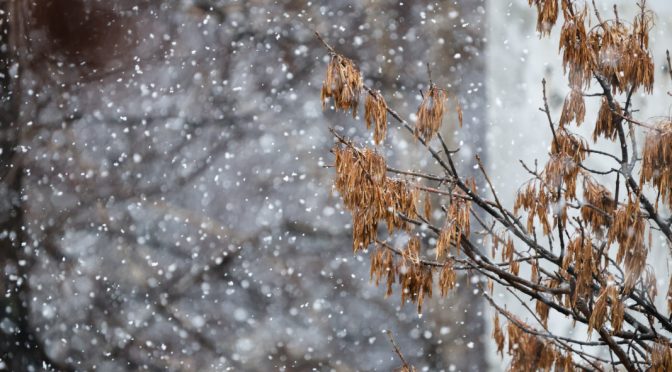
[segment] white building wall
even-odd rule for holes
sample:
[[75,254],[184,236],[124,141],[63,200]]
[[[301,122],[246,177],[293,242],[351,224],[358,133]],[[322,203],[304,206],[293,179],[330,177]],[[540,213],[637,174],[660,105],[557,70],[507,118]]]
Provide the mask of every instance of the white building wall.
[[[561,57],[558,53],[558,40],[562,19],[558,22],[549,38],[540,39],[536,34],[536,10],[529,7],[526,0],[511,1],[491,0],[488,5],[487,79],[489,124],[488,133],[489,171],[502,202],[512,207],[517,189],[530,177],[518,162],[522,159],[533,168],[537,158],[540,169],[546,161],[552,138],[545,114],[537,109],[543,106],[541,87],[542,78],[546,78],[548,95],[553,119],[557,122],[568,87],[566,79],[562,72]],[[670,116],[672,112],[672,98],[666,93],[672,90],[669,74],[665,68],[665,49],[672,49],[672,3],[668,0],[648,0],[648,5],[657,14],[655,27],[651,35],[651,48],[657,69],[654,93],[650,96],[640,96],[635,99],[635,108],[641,110],[635,116],[644,121],[652,122],[661,116]],[[664,294],[667,290],[671,270],[668,262],[669,250],[660,243],[652,248],[649,260],[659,281],[658,289],[660,306],[664,307]],[[617,3],[621,19],[632,19],[637,11],[635,0],[619,0],[615,1],[599,1],[603,17],[611,15],[613,3]],[[575,131],[590,140],[600,98],[586,98],[587,113],[585,123]],[[571,323],[556,313],[549,321],[549,325],[553,330],[570,334],[581,330],[572,331]],[[590,159],[588,164],[595,169],[608,169],[613,166],[606,159]],[[490,364],[495,371],[503,368],[503,364],[493,350],[488,350]],[[501,296],[498,301],[512,308],[520,309],[514,297]],[[608,151],[616,146],[599,142],[595,147]],[[595,86],[590,92],[598,92],[599,87]]]

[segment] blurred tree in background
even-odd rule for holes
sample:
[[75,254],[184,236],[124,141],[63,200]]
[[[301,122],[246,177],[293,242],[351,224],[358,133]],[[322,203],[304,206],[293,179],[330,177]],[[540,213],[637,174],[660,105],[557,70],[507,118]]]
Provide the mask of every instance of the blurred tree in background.
[[[482,86],[484,5],[478,0],[453,3],[378,1],[146,1],[42,0],[30,2],[2,1],[0,151],[0,263],[2,270],[0,309],[0,366],[10,369],[107,370],[134,369],[167,370],[262,370],[279,369],[388,370],[399,364],[382,331],[390,328],[409,358],[432,369],[483,370],[481,305],[465,287],[456,298],[437,300],[432,311],[418,319],[414,308],[388,302],[368,280],[368,265],[341,248],[349,245],[349,226],[339,202],[322,191],[330,184],[322,156],[331,145],[326,128],[353,120],[333,113],[323,120],[319,100],[304,100],[319,89],[323,57],[312,31],[321,31],[350,55],[369,63],[362,66],[374,86],[394,87],[393,101],[409,104],[400,108],[410,114],[426,79],[424,63],[430,61],[441,85],[464,97],[466,132],[474,153],[482,150],[485,92]],[[412,164],[417,157],[409,148],[410,135],[390,145],[403,163]],[[362,130],[350,135],[369,136]]]

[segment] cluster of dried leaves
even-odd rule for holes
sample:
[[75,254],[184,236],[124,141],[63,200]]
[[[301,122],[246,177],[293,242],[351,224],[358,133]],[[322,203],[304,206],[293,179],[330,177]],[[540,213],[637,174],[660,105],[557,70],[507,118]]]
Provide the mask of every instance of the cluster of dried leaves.
[[[368,128],[373,128],[376,145],[386,136],[388,114],[415,136],[442,170],[443,174],[399,170],[388,166],[382,155],[371,149],[358,147],[334,131],[338,141],[334,148],[336,176],[334,185],[353,218],[353,242],[355,251],[371,247],[371,278],[377,285],[385,281],[388,296],[398,284],[402,302],[416,302],[419,312],[437,284],[443,297],[455,286],[458,271],[478,276],[480,290],[499,315],[508,319],[506,328],[495,315],[493,337],[501,354],[505,348],[511,359],[510,370],[601,370],[610,369],[672,371],[672,287],[665,293],[668,309],[659,308],[658,279],[646,262],[656,240],[663,245],[672,245],[669,211],[672,207],[672,119],[667,118],[650,125],[633,119],[633,95],[637,92],[652,93],[654,67],[648,44],[653,16],[642,1],[632,23],[621,20],[615,7],[613,19],[603,20],[596,7],[578,6],[570,0],[529,0],[538,12],[537,31],[546,37],[562,17],[559,46],[570,89],[557,122],[553,120],[546,98],[546,85],[543,81],[543,110],[553,138],[548,160],[540,169],[522,164],[532,179],[518,191],[512,210],[502,205],[482,164],[476,159],[483,176],[480,182],[490,190],[491,197],[478,193],[475,180],[461,176],[440,133],[449,93],[430,81],[419,105],[414,126],[387,105],[381,94],[365,85],[357,67],[322,40],[332,56],[322,91],[323,104],[332,97],[336,108],[357,113],[360,93],[366,94],[364,118]],[[595,147],[604,140],[620,144],[617,154],[590,148],[588,141],[571,131],[571,126],[585,125],[587,96],[600,100],[592,138]],[[506,291],[517,299],[535,324],[530,324],[496,303],[494,291]],[[566,338],[547,329],[550,316],[568,318],[586,330],[583,338],[577,332]],[[585,162],[594,155],[613,163],[611,170],[592,170]],[[637,147],[638,132],[646,131],[643,149]],[[599,89],[599,94],[584,94],[593,85]],[[441,213],[434,212],[431,202],[439,202]],[[458,103],[456,111],[460,125],[463,117]],[[378,227],[382,221],[388,228],[384,231]],[[529,300],[536,302],[534,308],[527,306]]]

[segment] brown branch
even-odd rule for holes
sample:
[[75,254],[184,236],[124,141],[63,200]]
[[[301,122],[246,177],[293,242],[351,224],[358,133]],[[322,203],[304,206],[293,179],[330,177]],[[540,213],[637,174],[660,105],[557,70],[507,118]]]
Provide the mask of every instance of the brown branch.
[[670,54],[669,50],[666,50],[666,56],[668,72],[670,76],[670,77],[672,81],[672,63],[670,58]]
[[398,356],[402,362],[407,371],[409,371],[413,370],[413,367],[407,362],[398,346],[395,341],[391,331],[389,330],[385,330],[385,332],[389,340],[393,347],[395,352]]

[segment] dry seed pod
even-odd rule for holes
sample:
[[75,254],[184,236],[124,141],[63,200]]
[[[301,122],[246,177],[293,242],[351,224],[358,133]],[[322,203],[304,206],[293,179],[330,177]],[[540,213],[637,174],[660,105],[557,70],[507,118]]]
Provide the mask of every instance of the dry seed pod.
[[556,357],[555,366],[555,371],[559,371],[572,372],[577,369],[573,361],[572,352],[568,352],[565,354],[557,353]]
[[658,190],[663,201],[672,209],[672,121],[666,121],[658,125],[658,131],[650,131],[646,137],[643,152],[641,177],[643,181],[652,185]]
[[563,0],[563,12],[564,22],[561,29],[559,47],[563,57],[563,68],[566,73],[569,69],[569,79],[571,87],[578,88],[589,86],[592,77],[591,72],[591,66],[593,58],[591,52],[588,35],[585,26],[586,9],[576,12],[570,12]]
[[450,290],[454,289],[456,282],[456,274],[453,268],[453,262],[451,258],[444,263],[444,265],[441,270],[439,280],[439,287],[441,292],[441,296],[446,296]]
[[[538,337],[528,332],[528,330],[533,328],[517,318],[515,323],[510,321],[507,326],[508,340],[508,352],[511,357],[509,370],[514,371],[533,371],[550,370],[560,353],[553,346],[553,342],[543,341]],[[512,313],[507,316],[513,317]]]
[[384,187],[383,198],[381,202],[385,207],[384,214],[384,218],[387,224],[389,233],[399,229],[407,229],[408,225],[400,215],[401,214],[409,218],[415,218],[418,216],[417,205],[417,193],[410,187],[406,181],[388,178],[385,182]]
[[625,70],[625,74],[628,78],[630,85],[635,89],[642,85],[648,94],[652,94],[654,78],[654,65],[650,54],[647,49],[649,45],[649,32],[652,28],[653,24],[653,13],[644,11],[634,19],[629,45],[626,45],[630,52],[631,59]]
[[605,287],[607,288],[603,288],[596,300],[588,324],[588,331],[589,337],[591,334],[594,329],[600,330],[606,322],[608,306],[609,292],[610,287]]
[[535,311],[538,315],[541,321],[545,328],[547,327],[548,320],[550,307],[545,303],[541,301],[537,300],[536,303],[535,307]]
[[368,130],[373,126],[374,130],[374,141],[377,145],[383,142],[387,129],[387,105],[383,97],[377,92],[367,94],[365,101],[365,121]]
[[579,126],[584,122],[586,110],[585,105],[585,101],[582,92],[577,89],[573,89],[566,98],[563,105],[562,112],[559,124],[561,128],[573,121],[577,122],[577,126]]
[[434,135],[439,131],[445,110],[445,102],[447,98],[447,94],[442,90],[434,86],[432,86],[425,94],[417,112],[417,121],[415,129],[415,135],[427,142],[431,141]]
[[428,221],[431,219],[432,211],[431,198],[429,193],[425,191],[425,196],[423,204],[424,209],[423,214],[425,219]]
[[334,183],[335,188],[341,195],[345,206],[353,215],[353,251],[364,248],[375,241],[379,219],[383,219],[388,209],[384,202],[386,178],[386,165],[383,157],[368,149],[360,150],[350,146],[336,147],[331,151],[336,155],[335,163],[336,173]]
[[551,152],[553,154],[563,154],[573,159],[576,163],[580,163],[584,161],[587,155],[589,149],[587,141],[579,136],[571,133],[564,128],[560,128],[556,133],[556,137],[552,143]]
[[613,141],[617,137],[618,129],[622,119],[619,115],[623,115],[622,114],[622,110],[619,104],[615,102],[615,110],[618,115],[612,112],[611,108],[607,99],[603,97],[599,111],[593,134],[593,140],[596,141],[599,136],[606,138]]
[[657,372],[666,372],[672,370],[672,348],[670,348],[668,344],[662,341],[660,342],[654,342],[652,348],[650,355],[651,359],[651,367],[648,371]]
[[537,185],[538,180],[533,180],[523,187],[517,194],[514,206],[514,214],[518,215],[518,212],[522,209],[528,213],[527,226],[526,226],[529,231],[533,231],[534,227],[534,220],[536,216],[543,227],[543,234],[548,235],[552,229],[548,219],[548,215],[551,208],[551,196],[542,185]]
[[456,101],[456,109],[458,117],[458,123],[460,128],[462,128],[463,124],[463,111],[459,101]]
[[537,22],[537,31],[543,36],[550,35],[551,30],[557,21],[559,13],[558,4],[557,0],[538,0],[536,1],[529,1],[530,5],[535,4],[537,8],[538,15]]
[[418,218],[417,204],[418,194],[406,181],[388,178],[386,174],[387,170],[385,159],[376,152],[370,149],[358,149],[351,145],[333,147],[332,151],[335,155],[335,165],[336,173],[333,187],[341,194],[345,208],[351,212],[353,220],[353,250],[357,251],[367,247],[375,241],[379,223],[385,220],[390,234],[399,229],[409,229],[408,225],[402,217]]
[[623,206],[617,209],[614,215],[613,221],[608,233],[608,241],[610,245],[614,242],[618,243],[618,248],[616,260],[619,264],[624,262],[625,266],[626,275],[623,292],[629,293],[641,276],[646,264],[646,260],[648,253],[648,249],[645,244],[645,230],[646,222],[640,213],[639,199],[631,199]]
[[576,273],[576,281],[574,293],[571,299],[572,306],[575,305],[577,299],[582,298],[587,298],[593,295],[592,286],[593,275],[599,274],[597,265],[599,258],[593,248],[591,240],[580,235],[571,240],[567,247],[567,254],[563,263],[563,268],[567,268],[570,264],[574,265]]
[[326,103],[329,98],[333,98],[336,110],[341,109],[345,111],[351,111],[354,118],[356,116],[358,108],[360,95],[363,85],[363,81],[360,72],[352,61],[338,54],[334,54],[331,58],[330,62],[327,68],[326,76],[322,86],[321,95],[323,109],[326,109]]
[[623,92],[627,87],[627,81],[623,72],[630,62],[628,62],[631,51],[626,48],[628,42],[629,34],[628,30],[622,22],[617,24],[605,22],[595,31],[594,36],[591,40],[591,46],[595,55],[596,68],[600,75],[609,81],[612,87],[614,93],[619,92]]
[[635,90],[642,86],[647,94],[651,94],[653,90],[654,76],[654,65],[650,53],[646,50],[642,48],[636,38],[631,37],[626,44],[624,48],[627,52],[622,59],[622,69],[624,85],[627,87],[631,87]]
[[612,216],[616,208],[616,204],[612,195],[608,189],[591,178],[585,176],[583,184],[583,204],[581,208],[581,214],[582,218],[592,229],[596,233],[598,237],[602,237],[605,230],[610,226],[611,222]]
[[497,351],[503,358],[503,351],[504,347],[505,337],[500,325],[499,317],[495,313],[493,323],[493,332],[492,336],[497,346]]

